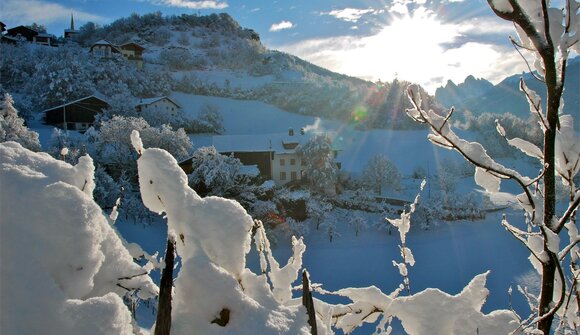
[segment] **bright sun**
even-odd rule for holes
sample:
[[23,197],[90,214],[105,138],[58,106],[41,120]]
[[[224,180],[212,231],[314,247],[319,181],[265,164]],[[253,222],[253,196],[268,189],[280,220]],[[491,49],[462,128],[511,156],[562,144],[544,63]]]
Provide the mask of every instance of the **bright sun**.
[[[377,79],[390,80],[395,77],[405,80],[420,83],[431,91],[446,80],[462,81],[468,73],[477,74],[489,68],[490,63],[495,62],[500,57],[500,53],[487,44],[471,42],[454,46],[465,27],[456,24],[440,22],[435,12],[420,8],[412,13],[395,18],[389,25],[385,25],[378,33],[356,41],[356,46],[342,52],[342,72],[361,77],[370,77]],[[431,78],[430,82],[426,82],[426,78]]]

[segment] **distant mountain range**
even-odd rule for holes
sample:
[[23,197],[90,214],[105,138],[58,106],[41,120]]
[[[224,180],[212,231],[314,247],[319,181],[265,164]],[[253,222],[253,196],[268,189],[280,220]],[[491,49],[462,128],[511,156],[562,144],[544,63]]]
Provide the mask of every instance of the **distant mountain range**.
[[[449,80],[446,85],[437,89],[435,96],[440,103],[447,108],[454,106],[459,111],[468,110],[474,114],[491,113],[497,114],[510,113],[522,118],[526,118],[530,116],[529,106],[523,94],[518,87],[522,75],[513,75],[505,79],[495,86],[485,79],[477,79],[469,75],[464,82],[457,85]],[[565,104],[563,112],[574,116],[576,130],[580,129],[580,56],[569,60],[566,74],[565,89],[563,96]],[[530,73],[525,73],[523,77],[527,85],[542,97],[542,102],[546,102],[546,93],[543,84],[533,77]]]

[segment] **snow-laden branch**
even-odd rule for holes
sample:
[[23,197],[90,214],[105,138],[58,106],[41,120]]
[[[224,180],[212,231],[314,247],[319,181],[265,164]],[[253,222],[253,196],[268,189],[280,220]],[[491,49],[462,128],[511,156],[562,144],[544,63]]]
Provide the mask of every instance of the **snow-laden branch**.
[[536,207],[533,196],[527,186],[531,183],[531,179],[520,175],[517,171],[507,168],[493,160],[487,153],[481,144],[474,142],[469,142],[458,137],[452,130],[447,117],[443,117],[439,115],[432,110],[427,111],[422,109],[422,101],[419,88],[415,85],[410,85],[407,91],[407,95],[414,108],[407,110],[407,114],[412,118],[418,122],[428,124],[433,132],[427,137],[433,143],[449,149],[453,149],[460,153],[466,160],[476,166],[476,182],[488,191],[494,193],[499,191],[500,179],[511,179],[516,181],[522,188],[533,211]]

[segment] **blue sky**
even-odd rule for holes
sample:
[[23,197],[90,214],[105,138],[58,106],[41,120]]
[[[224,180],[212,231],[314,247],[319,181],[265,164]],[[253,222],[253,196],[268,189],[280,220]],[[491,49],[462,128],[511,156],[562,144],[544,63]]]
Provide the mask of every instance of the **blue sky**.
[[470,74],[496,82],[504,77],[524,70],[524,64],[508,41],[508,35],[516,34],[512,25],[495,17],[484,0],[384,0],[372,1],[350,0],[280,0],[276,1],[254,0],[243,1],[239,0],[1,0],[0,5],[0,18],[8,27],[35,22],[45,25],[50,33],[60,36],[69,25],[71,11],[74,15],[77,28],[88,21],[104,25],[132,13],[142,14],[159,11],[166,15],[186,13],[206,14],[226,11],[244,27],[253,29],[259,33],[266,47],[288,52],[334,71],[366,79],[390,81],[395,77],[423,84],[430,92],[450,79],[459,84]]

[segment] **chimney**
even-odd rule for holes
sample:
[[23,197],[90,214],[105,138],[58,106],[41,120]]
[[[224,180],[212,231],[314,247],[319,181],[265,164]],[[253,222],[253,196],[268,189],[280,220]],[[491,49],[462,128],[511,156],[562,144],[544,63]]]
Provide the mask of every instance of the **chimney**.
[[289,128],[288,133],[289,136],[294,136],[294,130],[293,128]]

